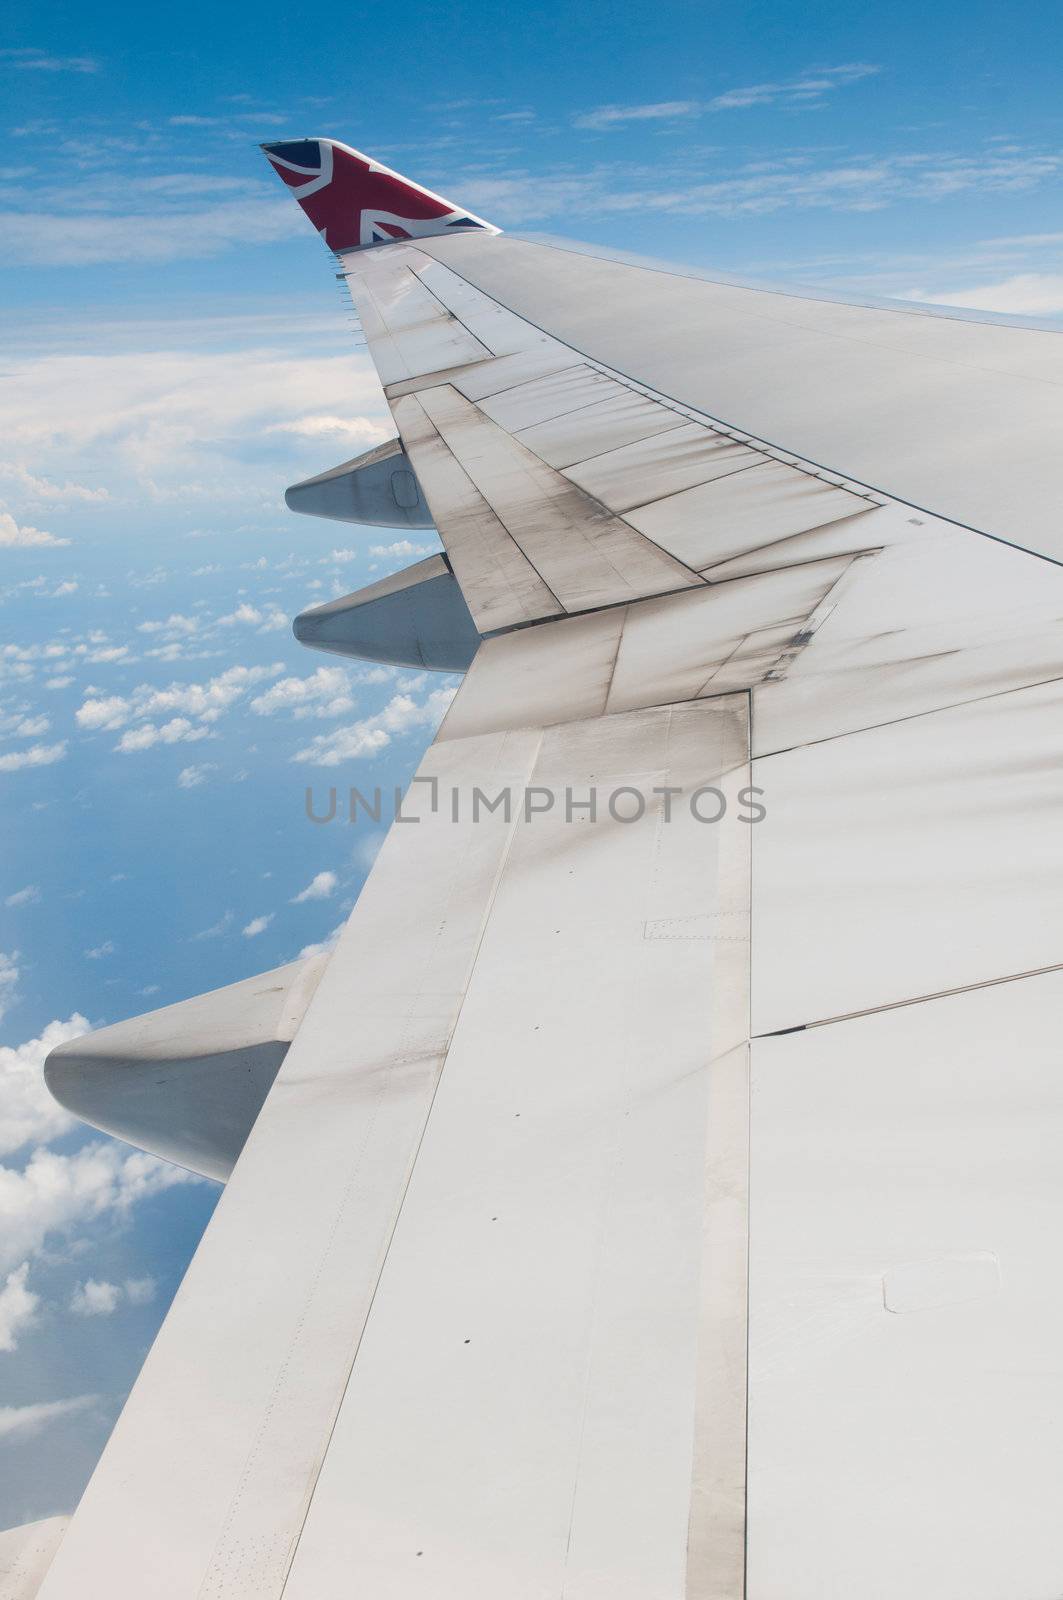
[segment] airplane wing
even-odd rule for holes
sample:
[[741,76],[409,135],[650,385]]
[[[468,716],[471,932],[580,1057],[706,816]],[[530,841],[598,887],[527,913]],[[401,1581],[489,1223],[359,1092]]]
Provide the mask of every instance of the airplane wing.
[[[102,1126],[125,1126],[178,1159],[235,1165],[213,1219],[40,1592],[44,1600],[240,1597],[507,1600],[1009,1600],[1057,1593],[1062,1562],[1063,1074],[1060,1070],[1063,660],[1061,334],[747,289],[514,238],[332,140],[264,147],[331,250],[352,295],[396,423],[394,443],[288,491],[294,508],[363,522],[438,527],[446,554],[296,620],[299,637],[330,651],[466,671],[325,972],[189,1002],[185,1056],[180,1015],[160,1013],[95,1049],[82,1039],[52,1055],[52,1086]],[[247,1049],[260,1076],[233,1089],[223,1138],[162,1128],[197,1100],[211,1058],[235,1085]],[[161,1059],[168,1087],[152,1113],[145,1084]]]

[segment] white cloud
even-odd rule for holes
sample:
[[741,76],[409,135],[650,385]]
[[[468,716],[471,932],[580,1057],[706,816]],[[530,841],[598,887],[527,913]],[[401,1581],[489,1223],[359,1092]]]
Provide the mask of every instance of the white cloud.
[[157,1290],[157,1282],[152,1276],[148,1275],[137,1279],[125,1279],[124,1288],[127,1300],[130,1304],[138,1306],[147,1304],[154,1300]]
[[242,930],[243,936],[247,938],[251,938],[259,936],[267,929],[274,919],[274,914],[270,913],[253,918]]
[[19,1337],[34,1321],[40,1297],[26,1286],[30,1263],[24,1262],[9,1273],[0,1292],[0,1352],[10,1353],[16,1349]]
[[0,1269],[31,1258],[50,1235],[67,1235],[90,1222],[106,1216],[122,1219],[140,1201],[179,1184],[195,1180],[192,1174],[140,1152],[126,1153],[118,1143],[85,1145],[70,1155],[38,1147],[21,1170],[0,1165]]
[[122,696],[112,696],[103,698],[88,698],[75,713],[75,720],[78,726],[88,731],[103,730],[114,730],[121,727],[128,721],[131,714],[130,702]]
[[[61,483],[36,475],[18,463],[0,463],[0,479],[15,483],[23,497],[33,501],[60,504],[75,502],[101,502],[110,498],[106,488],[90,488],[81,484],[70,482]],[[69,544],[70,540],[57,540],[56,543]]]
[[648,104],[620,105],[606,105],[576,116],[573,120],[575,127],[590,130],[602,130],[633,121],[675,120],[700,115],[703,109],[702,103],[697,101],[671,101]]
[[196,634],[199,628],[199,620],[179,613],[174,613],[164,620],[147,621],[137,625],[137,631],[148,634],[167,633],[179,636],[190,636]]
[[20,972],[18,965],[19,953],[17,950],[8,953],[0,952],[0,1018],[1,1020],[16,998]]
[[109,1316],[117,1309],[122,1293],[120,1286],[109,1282],[89,1278],[83,1283],[76,1286],[70,1300],[70,1310],[79,1316]]
[[930,293],[920,290],[911,290],[903,298],[939,305],[1026,316],[1057,315],[1063,313],[1063,273],[1017,273],[1001,281],[940,293]]
[[220,625],[227,626],[237,624],[244,624],[257,626],[259,632],[269,632],[288,628],[290,620],[287,614],[275,605],[269,605],[263,610],[247,602],[241,602],[233,612],[219,616],[217,620]]
[[33,47],[5,49],[0,54],[17,70],[53,73],[96,74],[100,69],[99,63],[95,58],[86,56],[58,56]]
[[5,733],[11,736],[23,738],[40,736],[48,732],[50,725],[50,720],[45,714],[34,717],[22,716],[14,720],[4,728]]
[[257,608],[246,602],[242,602],[230,613],[218,617],[218,623],[225,626],[242,623],[252,625],[262,622],[262,614]]
[[33,1403],[20,1406],[0,1406],[0,1438],[18,1437],[25,1438],[34,1436],[50,1423],[82,1411],[95,1402],[97,1397],[91,1393],[64,1400]]
[[408,558],[438,553],[439,546],[432,544],[421,544],[403,539],[387,545],[374,545],[369,547],[369,554],[374,557],[389,559]]
[[272,433],[285,433],[307,438],[336,437],[368,447],[383,442],[392,435],[392,430],[376,419],[361,416],[319,415],[310,415],[271,425],[266,431]]
[[251,710],[259,716],[268,716],[279,711],[290,710],[298,717],[312,715],[326,716],[341,715],[353,709],[354,702],[350,695],[351,676],[346,668],[338,667],[320,667],[306,677],[288,677],[280,679],[250,702]]
[[0,756],[0,772],[8,772],[52,764],[62,759],[66,753],[66,741],[61,741],[51,746],[35,745],[23,751],[13,752]]
[[50,591],[49,597],[55,598],[68,596],[78,591],[79,585],[77,581],[73,580],[66,580],[59,583],[54,590]]
[[297,959],[309,959],[332,951],[337,943],[345,925],[342,921],[324,940],[306,945],[299,951]]
[[172,684],[166,689],[151,689],[143,685],[134,695],[137,716],[146,717],[175,712],[207,722],[214,722],[242,697],[255,684],[276,676],[282,669],[280,662],[269,666],[233,666],[206,683]]
[[44,688],[51,690],[60,690],[70,685],[74,680],[73,676],[69,675],[59,675],[44,680]]
[[90,1025],[85,1017],[75,1012],[67,1021],[54,1020],[46,1025],[39,1036],[20,1045],[0,1047],[0,1156],[7,1155],[29,1143],[45,1143],[58,1137],[75,1125],[75,1119],[56,1102],[46,1088],[43,1076],[44,1061],[52,1049],[87,1032]]
[[28,885],[22,889],[9,894],[5,899],[4,903],[7,908],[15,908],[34,903],[39,902],[41,898],[41,893],[38,885]]
[[707,113],[778,104],[800,108],[821,104],[827,95],[840,88],[877,74],[880,68],[866,63],[851,63],[808,72],[788,81],[760,83],[728,90],[706,101],[682,100],[643,104],[607,105],[576,116],[573,120],[577,128],[599,131],[634,122],[686,120]]
[[49,532],[27,525],[19,525],[10,513],[0,510],[0,548],[21,548],[51,546],[68,546],[71,540],[57,537]]
[[437,727],[456,691],[452,689],[439,689],[431,692],[422,703],[404,693],[396,694],[380,712],[331,733],[316,736],[309,745],[296,752],[292,760],[332,767],[353,759],[374,755],[389,744],[394,736],[403,734],[415,727]]
[[177,783],[179,787],[186,790],[200,786],[205,782],[208,774],[216,770],[216,765],[212,763],[202,763],[183,768],[178,775]]
[[202,726],[196,727],[186,718],[178,717],[158,726],[149,722],[127,730],[114,748],[123,753],[137,753],[154,747],[159,744],[172,744],[180,742],[194,742],[211,737],[210,729]]
[[98,960],[103,959],[115,953],[116,948],[114,944],[111,940],[104,940],[99,946],[85,950],[83,953],[86,958],[92,960]]
[[298,904],[310,901],[322,900],[330,897],[337,886],[338,878],[335,872],[326,870],[316,874],[307,886],[294,897],[291,903]]
[[230,199],[189,210],[161,206],[117,214],[105,210],[65,209],[63,213],[8,211],[0,214],[0,234],[5,244],[3,260],[10,265],[53,265],[65,247],[68,259],[84,265],[114,262],[126,263],[202,259],[236,246],[244,248],[296,235],[301,218],[288,199]]
[[[76,474],[109,484],[126,499],[215,508],[228,515],[206,531],[211,537],[228,525],[230,509],[259,534],[286,516],[262,472],[262,435],[286,413],[327,412],[362,420],[364,437],[385,436],[385,405],[369,358],[354,349],[288,356],[282,345],[294,345],[293,329],[305,330],[307,342],[318,338],[333,324],[279,313],[274,316],[173,322],[136,328],[134,349],[124,349],[134,324],[68,328],[43,354],[5,356],[5,373],[11,379],[0,391],[0,430],[5,454],[34,476]],[[307,442],[288,432],[270,440],[285,474],[298,478]],[[80,197],[63,206],[60,221],[77,222]],[[295,233],[303,222],[288,198],[279,197],[284,210],[292,212]]]

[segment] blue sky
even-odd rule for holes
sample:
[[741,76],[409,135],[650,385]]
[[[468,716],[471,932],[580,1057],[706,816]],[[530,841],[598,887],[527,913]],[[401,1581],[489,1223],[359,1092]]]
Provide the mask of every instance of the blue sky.
[[443,710],[453,681],[344,665],[296,646],[288,620],[305,605],[351,590],[435,547],[386,530],[361,531],[289,515],[282,489],[389,436],[383,400],[319,243],[265,166],[257,140],[329,133],[359,146],[508,229],[567,237],[752,277],[1056,318],[1063,315],[1063,115],[1058,7],[1035,3],[1007,17],[987,6],[584,4],[527,9],[478,5],[146,7],[31,6],[13,20],[0,45],[5,134],[0,164],[0,241],[5,352],[0,410],[0,964],[0,1444],[11,1464],[0,1499],[0,1527],[73,1506],[207,1220],[218,1192],[60,1117],[40,1090],[39,1065],[52,1041],[271,967],[328,938],[351,907],[379,842],[370,825],[314,827],[303,816],[306,785],[404,783]]

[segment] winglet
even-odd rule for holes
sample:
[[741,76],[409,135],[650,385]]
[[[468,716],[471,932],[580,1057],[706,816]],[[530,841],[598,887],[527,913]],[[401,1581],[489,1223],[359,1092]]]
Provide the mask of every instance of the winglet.
[[262,148],[277,174],[288,187],[329,248],[336,254],[373,245],[465,230],[499,233],[498,228],[342,143],[326,138],[263,144]]

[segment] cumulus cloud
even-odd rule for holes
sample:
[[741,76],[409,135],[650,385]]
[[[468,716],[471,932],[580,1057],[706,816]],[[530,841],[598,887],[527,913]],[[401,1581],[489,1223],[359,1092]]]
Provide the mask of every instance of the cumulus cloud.
[[261,716],[268,716],[280,711],[291,710],[296,717],[341,715],[353,709],[354,702],[349,693],[351,678],[348,670],[342,667],[325,666],[305,677],[292,676],[280,679],[262,694],[250,700],[251,711]]
[[0,1270],[30,1259],[50,1236],[64,1236],[101,1217],[124,1218],[137,1203],[181,1183],[196,1181],[192,1174],[141,1152],[126,1153],[118,1143],[85,1145],[70,1155],[38,1147],[21,1170],[0,1165]]
[[34,1322],[40,1297],[26,1286],[30,1263],[24,1262],[9,1273],[0,1291],[0,1352],[10,1353],[16,1349],[19,1337]]
[[157,1287],[156,1281],[151,1275],[140,1278],[128,1278],[121,1285],[104,1280],[89,1279],[76,1285],[70,1299],[70,1310],[78,1315],[88,1317],[104,1317],[112,1315],[123,1304],[141,1306],[149,1303],[154,1299]]
[[212,763],[201,763],[183,768],[178,775],[177,783],[181,789],[191,789],[202,785],[210,773],[216,770],[216,765]]
[[5,511],[0,511],[0,548],[23,548],[49,546],[66,546],[70,544],[70,539],[59,538],[51,533],[26,524],[19,525],[11,514]]
[[20,973],[18,965],[19,953],[17,950],[8,953],[0,952],[0,1021],[16,998]]
[[36,1435],[50,1423],[82,1411],[96,1402],[97,1395],[85,1394],[80,1396],[62,1400],[35,1403],[19,1406],[0,1406],[0,1438],[28,1438]]
[[114,748],[123,753],[141,752],[160,744],[172,744],[180,742],[192,742],[211,737],[211,729],[201,726],[195,727],[187,718],[177,717],[163,724],[143,723],[125,732]]
[[268,666],[232,666],[206,683],[172,684],[167,688],[154,690],[143,688],[135,691],[135,709],[138,716],[147,717],[174,712],[209,722],[215,722],[254,685],[280,673],[281,662]]
[[314,876],[308,885],[293,898],[291,903],[297,904],[329,898],[333,893],[339,881],[336,872],[326,870],[318,873]]
[[374,557],[388,559],[405,559],[437,553],[440,546],[432,544],[419,544],[403,538],[388,545],[373,545],[369,547],[369,554]]
[[11,752],[0,756],[0,772],[10,772],[52,764],[64,758],[67,748],[66,741],[60,741],[52,745],[34,745],[24,750]]
[[[282,671],[280,663],[269,666],[232,666],[205,683],[172,683],[163,689],[143,683],[128,696],[98,696],[90,692],[74,718],[83,731],[113,731],[126,728],[115,749],[126,754],[151,749],[157,745],[200,740],[210,736],[210,727],[254,686]],[[151,719],[164,717],[168,719],[158,723]]]
[[88,698],[75,713],[75,721],[80,728],[90,731],[103,730],[113,730],[122,726],[128,721],[131,714],[130,702],[120,695],[101,698]]
[[289,619],[287,614],[275,605],[268,606],[263,610],[246,602],[241,602],[233,612],[218,617],[218,624],[225,626],[240,624],[255,625],[261,633],[289,627]]
[[43,1068],[46,1057],[56,1047],[88,1032],[88,1020],[77,1012],[65,1021],[55,1020],[48,1023],[38,1036],[20,1045],[0,1047],[0,1156],[8,1155],[29,1143],[44,1143],[59,1137],[75,1124],[75,1119],[54,1100],[44,1084]]
[[291,758],[295,761],[332,767],[350,760],[373,755],[390,744],[392,738],[418,727],[436,728],[456,692],[451,688],[434,690],[420,703],[407,693],[396,694],[380,712],[327,734],[318,735]]
[[337,943],[345,925],[342,921],[324,940],[306,945],[299,951],[297,959],[308,959],[331,952]]
[[167,633],[182,636],[190,636],[196,634],[199,628],[199,620],[179,613],[174,613],[164,620],[150,620],[137,625],[137,631],[148,634]]
[[4,903],[7,908],[15,908],[34,903],[39,902],[41,898],[41,893],[38,885],[28,885],[23,888],[8,895],[5,899]]
[[77,1285],[70,1299],[70,1308],[75,1314],[83,1316],[110,1316],[118,1306],[122,1291],[119,1286],[106,1281],[90,1279]]
[[270,913],[253,918],[242,930],[243,936],[247,938],[253,938],[259,936],[267,929],[274,919],[274,914]]

